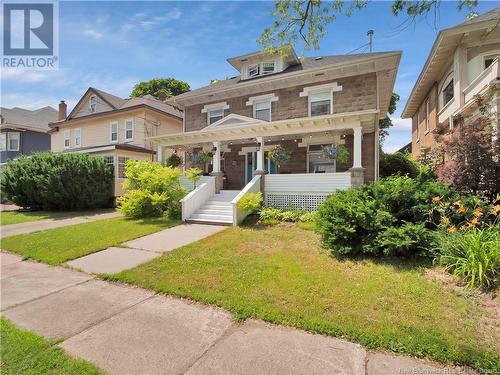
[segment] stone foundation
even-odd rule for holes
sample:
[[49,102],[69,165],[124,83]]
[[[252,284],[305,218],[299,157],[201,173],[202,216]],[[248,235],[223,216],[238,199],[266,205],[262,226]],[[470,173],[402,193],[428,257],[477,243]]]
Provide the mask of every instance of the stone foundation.
[[351,185],[352,187],[356,187],[360,186],[364,184],[365,176],[365,168],[350,168],[349,170],[351,173]]

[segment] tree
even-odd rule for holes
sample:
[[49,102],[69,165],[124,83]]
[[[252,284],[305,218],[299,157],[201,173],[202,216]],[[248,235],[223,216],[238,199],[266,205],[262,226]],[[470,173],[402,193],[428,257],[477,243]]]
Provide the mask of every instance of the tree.
[[[380,120],[379,123],[379,132],[380,144],[381,146],[385,139],[388,134],[388,130],[387,129],[393,125],[392,121],[388,115],[386,115],[386,117]],[[396,93],[392,93],[390,102],[388,110],[388,114],[390,115],[394,113],[396,109],[397,105],[397,103],[400,99],[400,96]]]
[[500,158],[499,115],[492,107],[492,99],[500,93],[500,83],[489,89],[483,96],[477,96],[475,100],[478,106],[478,113],[467,118],[463,118],[457,126],[449,133],[437,137],[441,151],[445,156],[444,161],[437,171],[438,178],[452,186],[459,192],[469,194],[481,194],[493,201],[500,192]]
[[[349,16],[355,11],[368,7],[369,1],[363,0],[346,1],[342,0],[327,1],[319,0],[275,0],[275,7],[272,13],[274,20],[272,27],[266,27],[258,41],[264,48],[270,51],[294,46],[301,40],[304,44],[305,51],[311,48],[319,49],[319,40],[326,35],[328,26],[333,23],[338,15],[345,15]],[[433,13],[436,20],[442,0],[393,0],[391,7],[392,15],[406,14],[410,22],[421,16]],[[471,12],[469,16],[477,5],[478,0],[457,0],[457,10],[467,9]]]
[[164,94],[166,98],[179,95],[185,92],[190,91],[190,87],[188,83],[172,78],[157,78],[147,81],[141,82],[135,85],[130,97],[136,97],[146,95],[148,94],[158,98],[161,94]]

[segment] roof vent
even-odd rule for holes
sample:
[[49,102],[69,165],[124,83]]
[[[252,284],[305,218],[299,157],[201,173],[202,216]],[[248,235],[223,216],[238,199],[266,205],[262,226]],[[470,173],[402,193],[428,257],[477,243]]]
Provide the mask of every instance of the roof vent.
[[315,57],[314,60],[320,60],[324,57],[321,56],[317,56],[319,57]]

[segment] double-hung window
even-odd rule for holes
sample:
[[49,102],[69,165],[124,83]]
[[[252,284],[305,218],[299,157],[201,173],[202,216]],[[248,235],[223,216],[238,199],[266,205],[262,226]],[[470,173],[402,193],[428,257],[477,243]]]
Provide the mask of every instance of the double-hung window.
[[208,121],[209,125],[214,123],[219,120],[223,118],[224,114],[224,109],[220,108],[222,109],[210,109],[206,112],[208,112]]
[[443,106],[447,104],[449,102],[454,98],[454,81],[452,78],[443,90],[442,94],[443,100]]
[[270,99],[265,101],[255,102],[254,105],[254,118],[265,121],[271,121],[271,103]]
[[325,91],[323,92],[309,93],[310,111],[310,116],[315,116],[331,114],[332,112],[332,95],[331,91]]
[[7,150],[10,151],[19,151],[20,147],[20,133],[18,132],[8,132],[7,141]]
[[257,65],[253,65],[249,67],[248,68],[248,77],[250,78],[255,77],[260,75],[260,64],[255,64]]
[[425,134],[427,134],[429,132],[430,128],[430,103],[428,98],[425,103]]
[[97,96],[94,95],[90,97],[90,100],[89,109],[91,113],[95,113],[96,112],[97,102]]
[[75,147],[80,147],[81,145],[81,130],[82,129],[78,128],[74,130],[74,141]]
[[262,64],[262,75],[271,74],[275,72],[275,63],[273,62],[265,62],[263,63]]
[[7,134],[5,131],[4,133],[0,133],[0,151],[6,151],[7,149]]
[[70,147],[70,130],[68,129],[69,130],[64,130],[63,137],[64,141],[63,142],[64,149],[69,149]]
[[118,122],[113,122],[111,123],[110,124],[110,142],[113,143],[117,143],[118,141]]
[[132,141],[133,139],[133,120],[131,119],[125,121],[125,141]]

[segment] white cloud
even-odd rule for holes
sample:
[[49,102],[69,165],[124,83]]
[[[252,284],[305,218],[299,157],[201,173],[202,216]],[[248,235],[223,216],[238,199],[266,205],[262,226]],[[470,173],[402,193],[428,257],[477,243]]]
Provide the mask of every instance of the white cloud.
[[171,10],[164,15],[155,17],[154,20],[161,22],[173,20],[177,20],[181,18],[182,14],[182,12],[177,8],[175,8]]
[[49,76],[55,74],[51,71],[31,71],[25,70],[18,68],[4,68],[1,73],[2,77],[2,80],[8,81],[11,80],[18,82],[27,83],[31,83],[40,82],[46,80]]
[[393,124],[393,126],[389,129],[402,130],[411,130],[412,124],[412,120],[410,119],[396,118],[392,118],[391,116],[391,120]]
[[82,31],[82,35],[88,37],[92,38],[97,40],[102,38],[103,37],[103,33],[93,29],[86,29]]

